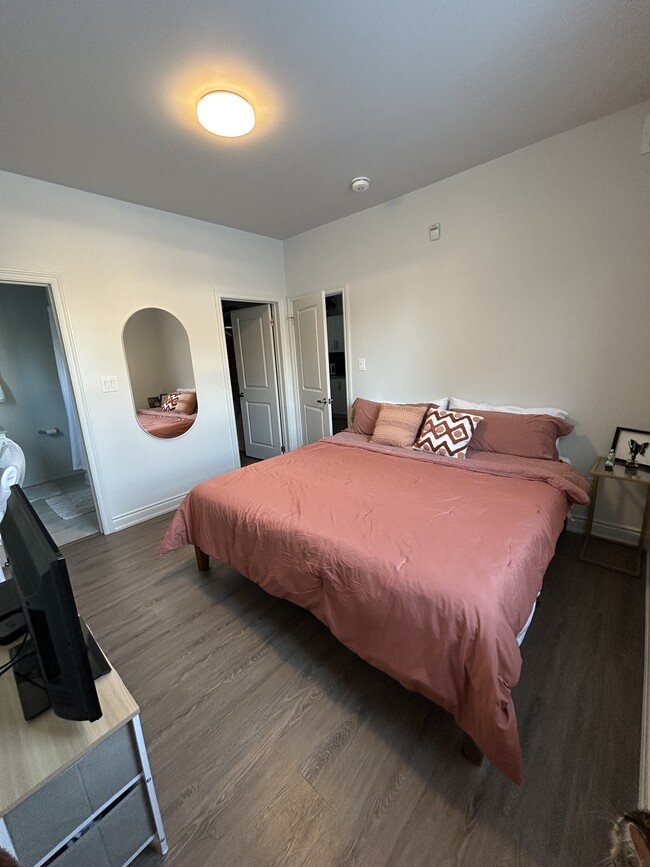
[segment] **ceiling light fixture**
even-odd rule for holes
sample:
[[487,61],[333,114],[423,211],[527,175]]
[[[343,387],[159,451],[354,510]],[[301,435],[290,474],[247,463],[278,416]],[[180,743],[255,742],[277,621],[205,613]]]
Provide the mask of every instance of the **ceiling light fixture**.
[[197,113],[198,119],[202,126],[213,134],[224,137],[237,137],[245,135],[252,130],[255,124],[255,114],[251,105],[242,97],[235,93],[227,91],[213,91],[202,97],[197,106]]

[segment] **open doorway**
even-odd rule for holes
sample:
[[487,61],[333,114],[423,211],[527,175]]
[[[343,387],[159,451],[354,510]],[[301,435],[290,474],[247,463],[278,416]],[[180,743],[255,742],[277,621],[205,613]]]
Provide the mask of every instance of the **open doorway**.
[[274,304],[228,299],[221,299],[221,305],[223,317],[230,383],[240,462],[241,466],[246,466],[269,457],[277,456],[285,451],[282,415],[280,404],[281,391],[278,376],[278,364],[275,328]]
[[331,295],[326,295],[325,300],[328,352],[332,422],[332,430],[333,434],[339,433],[347,427],[348,421],[347,392],[347,377],[346,364],[343,296],[342,291]]
[[0,373],[4,398],[0,406],[0,428],[23,449],[26,461],[26,473],[23,487],[34,508],[58,546],[97,533],[100,529],[67,368],[50,294],[46,285],[0,282]]

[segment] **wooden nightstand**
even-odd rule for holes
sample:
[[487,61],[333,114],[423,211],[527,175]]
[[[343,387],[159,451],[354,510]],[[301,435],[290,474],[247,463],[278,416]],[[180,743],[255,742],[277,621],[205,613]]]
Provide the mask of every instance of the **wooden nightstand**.
[[[605,469],[606,457],[598,457],[589,472],[592,479],[591,501],[584,541],[578,558],[582,561],[605,567],[622,573],[639,577],[641,573],[643,547],[650,511],[650,469],[640,466],[635,474],[631,474],[622,463],[616,463],[611,471]],[[640,532],[638,546],[632,546],[637,548],[636,564],[634,569],[618,568],[586,556],[586,549],[592,534],[592,528],[600,478],[611,479],[621,483],[640,484],[645,484],[647,488],[645,505]]]

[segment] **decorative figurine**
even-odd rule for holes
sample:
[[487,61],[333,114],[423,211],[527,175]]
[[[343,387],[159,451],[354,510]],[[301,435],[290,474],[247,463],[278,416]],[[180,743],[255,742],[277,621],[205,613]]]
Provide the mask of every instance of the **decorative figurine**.
[[644,456],[649,445],[650,447],[650,442],[640,443],[633,439],[629,439],[628,444],[630,456],[626,463],[626,467],[630,469],[636,469],[638,465],[636,460],[638,456]]

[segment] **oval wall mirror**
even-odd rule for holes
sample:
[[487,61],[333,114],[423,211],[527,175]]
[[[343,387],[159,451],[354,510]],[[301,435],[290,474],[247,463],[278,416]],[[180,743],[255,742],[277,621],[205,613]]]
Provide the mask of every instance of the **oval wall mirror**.
[[145,308],[134,313],[127,321],[123,330],[123,341],[136,417],[141,428],[151,436],[159,438],[175,438],[185,433],[193,425],[197,415],[198,407],[191,353],[187,332],[181,322],[169,312],[158,308]]

